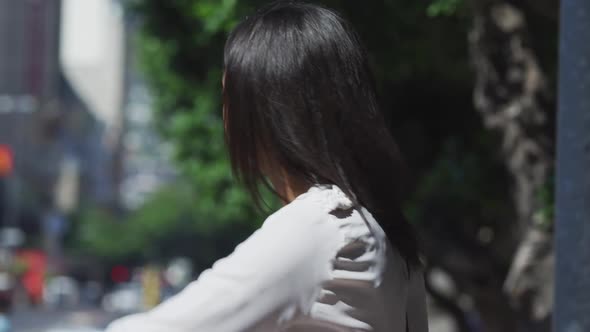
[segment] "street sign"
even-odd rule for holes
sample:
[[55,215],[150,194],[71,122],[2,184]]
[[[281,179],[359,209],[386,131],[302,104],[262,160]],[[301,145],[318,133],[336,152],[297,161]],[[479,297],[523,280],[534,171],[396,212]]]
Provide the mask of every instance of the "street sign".
[[13,169],[13,156],[12,151],[9,146],[4,144],[0,144],[0,177],[4,177],[10,175]]

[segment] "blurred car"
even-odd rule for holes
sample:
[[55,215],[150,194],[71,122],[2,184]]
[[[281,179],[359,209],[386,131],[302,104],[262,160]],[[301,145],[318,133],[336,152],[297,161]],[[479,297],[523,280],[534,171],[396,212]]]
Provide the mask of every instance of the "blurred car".
[[114,290],[107,294],[103,297],[102,306],[105,311],[115,313],[131,313],[141,311],[143,308],[143,293],[141,284],[137,282],[128,282],[116,286]]

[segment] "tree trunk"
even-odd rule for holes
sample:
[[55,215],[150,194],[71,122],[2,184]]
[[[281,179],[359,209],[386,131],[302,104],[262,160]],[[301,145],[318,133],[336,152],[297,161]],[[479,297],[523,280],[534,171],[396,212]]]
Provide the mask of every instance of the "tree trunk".
[[[542,213],[550,203],[540,198],[541,192],[549,185],[553,169],[554,149],[553,127],[555,110],[545,77],[528,39],[526,22],[523,12],[508,1],[496,0],[472,0],[473,24],[469,37],[470,53],[475,74],[474,103],[486,127],[499,133],[502,138],[502,154],[507,168],[513,180],[512,197],[517,217],[514,227],[518,249],[503,287],[518,317],[520,329],[528,331],[550,331],[548,322],[551,310],[553,288],[553,253],[551,237],[552,216],[548,213]],[[475,298],[476,305],[489,302],[486,294]],[[485,322],[490,326],[495,323]]]

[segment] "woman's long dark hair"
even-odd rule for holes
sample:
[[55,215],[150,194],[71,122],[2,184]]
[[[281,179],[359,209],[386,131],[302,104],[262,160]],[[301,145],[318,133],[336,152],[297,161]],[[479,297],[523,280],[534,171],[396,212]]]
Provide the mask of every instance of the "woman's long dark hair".
[[260,199],[259,184],[266,182],[262,164],[280,165],[292,178],[301,179],[309,184],[334,184],[341,188],[354,202],[367,208],[383,228],[392,243],[411,266],[418,263],[417,239],[411,225],[407,223],[401,211],[400,190],[402,179],[402,164],[397,147],[385,124],[377,102],[374,80],[368,64],[367,54],[354,30],[340,15],[321,6],[293,1],[276,1],[248,17],[233,30],[226,43],[224,59],[224,107],[227,143],[234,172],[256,199]]

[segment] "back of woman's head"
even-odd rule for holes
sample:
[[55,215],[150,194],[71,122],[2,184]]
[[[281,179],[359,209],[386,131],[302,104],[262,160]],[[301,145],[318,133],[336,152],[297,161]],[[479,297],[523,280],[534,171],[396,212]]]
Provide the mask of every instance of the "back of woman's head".
[[335,12],[320,6],[293,1],[278,1],[266,6],[240,23],[230,35],[225,48],[224,105],[227,142],[234,172],[257,199],[259,183],[266,183],[264,171],[271,165],[308,184],[336,184],[359,205],[365,206],[375,217],[385,231],[390,241],[410,263],[418,263],[416,239],[411,227],[405,220],[401,211],[400,189],[402,168],[398,150],[385,124],[377,104],[375,88],[366,53],[357,35],[347,22]]

